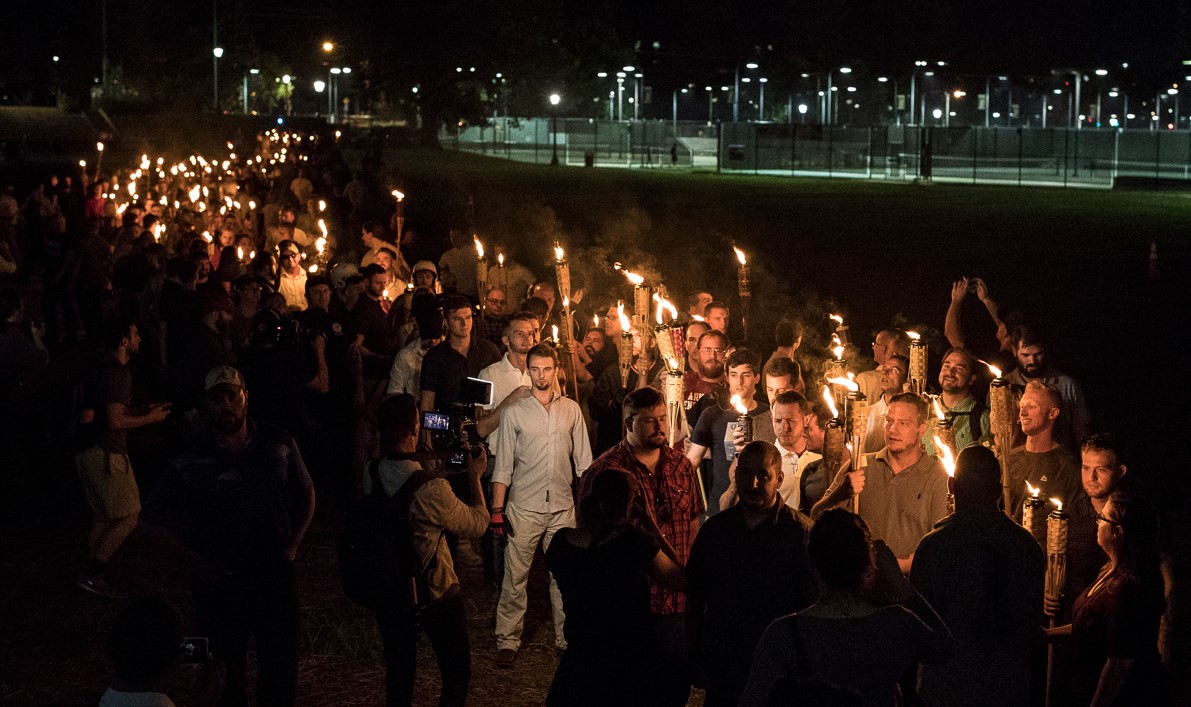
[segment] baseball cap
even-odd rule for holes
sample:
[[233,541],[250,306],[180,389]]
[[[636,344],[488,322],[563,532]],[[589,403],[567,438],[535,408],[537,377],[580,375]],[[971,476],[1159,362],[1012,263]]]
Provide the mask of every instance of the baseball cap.
[[437,268],[433,262],[426,260],[416,262],[412,269],[412,273],[416,273],[420,271],[429,271],[433,273],[437,276],[438,274]]
[[222,386],[234,386],[242,389],[245,388],[244,379],[238,370],[229,366],[219,366],[210,370],[206,376],[204,390],[208,392],[217,387]]

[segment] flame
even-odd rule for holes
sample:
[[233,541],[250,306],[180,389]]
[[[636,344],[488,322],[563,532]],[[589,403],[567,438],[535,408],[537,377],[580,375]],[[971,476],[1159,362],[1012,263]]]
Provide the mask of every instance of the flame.
[[1040,487],[1035,487],[1027,481],[1026,482],[1027,489],[1031,497],[1038,498],[1041,490]]
[[244,261],[244,252],[242,247],[238,247],[237,250],[237,256],[240,261]]
[[621,271],[629,281],[629,282],[635,286],[641,286],[644,282],[644,277],[626,270]]
[[843,326],[844,321],[841,315],[835,314],[830,314],[828,318],[837,322],[837,326]]
[[934,410],[937,417],[940,421],[945,420],[945,414],[939,402],[939,398],[935,397],[932,401]]
[[1063,503],[1060,499],[1051,497],[1049,501],[1056,506],[1056,512],[1061,512],[1063,508]]
[[617,307],[617,315],[623,333],[628,333],[631,329],[631,323],[628,317],[625,315],[623,302],[618,302]]
[[388,300],[389,298],[389,292],[388,288],[384,288],[382,291],[382,299]]
[[405,197],[404,193],[396,189],[392,190],[391,195],[399,202],[403,201]]
[[159,240],[161,236],[162,232],[164,228],[164,224],[158,223],[154,225],[153,234],[154,240]]
[[318,270],[318,266],[317,264],[313,264],[308,268],[308,272],[312,274],[316,273]]
[[255,250],[251,250],[249,254],[249,258],[250,260],[254,260],[256,256]]
[[656,320],[659,325],[663,324],[663,310],[669,311],[673,321],[678,319],[678,314],[675,306],[666,299],[662,297],[655,291],[651,297],[657,304]]
[[593,314],[593,326],[597,328],[600,326],[599,314],[595,314],[594,316]]
[[559,330],[557,325],[552,325],[552,337],[555,342],[559,341]]
[[700,315],[692,315],[692,320],[695,321],[704,322],[706,321],[704,317]]
[[483,245],[482,243],[476,234],[473,234],[473,240],[477,254],[477,258],[480,259],[484,258],[485,254]]
[[569,308],[569,297],[564,296],[562,303],[564,308],[564,309]]
[[933,439],[936,447],[940,454],[940,461],[944,467],[947,473],[950,477],[954,477],[956,464],[955,460],[949,447],[943,443],[942,439],[936,434]]
[[504,254],[502,253],[498,253],[498,263],[499,267],[504,267]]
[[203,231],[201,235],[204,240],[209,243],[213,242],[213,238],[209,231]]
[[914,341],[919,341],[921,337],[919,333],[912,331],[907,331],[906,333],[909,338]]
[[321,237],[315,241],[315,245],[317,253],[321,255],[324,251],[326,243],[326,237]]
[[827,382],[833,385],[838,385],[843,387],[850,391],[856,391],[860,388],[853,380],[845,377],[832,377],[834,378],[829,378]]
[[832,418],[838,418],[838,411],[835,404],[834,398],[829,387],[824,385],[823,392],[823,398],[831,413]]
[[131,197],[135,197],[137,192],[137,187],[135,182],[128,182],[127,189]]
[[845,347],[841,345],[838,345],[831,348],[834,356],[836,360],[842,360],[845,351]]
[[319,212],[324,212],[326,209],[326,204],[325,200],[319,200],[318,205]]
[[319,219],[317,224],[321,232],[324,239],[328,236],[328,231],[324,219]]
[[741,266],[746,266],[746,258],[744,252],[736,246],[732,246],[736,257]]
[[250,210],[255,210],[256,206],[256,202],[253,200],[249,200],[248,205]]
[[117,213],[118,215],[122,215],[125,211],[128,205],[129,204],[125,203],[120,205],[117,209]]
[[555,261],[562,263],[565,259],[565,254],[563,248],[556,241],[554,247]]
[[731,405],[739,414],[743,416],[747,415],[748,410],[743,404],[740,394],[734,394],[729,401]]
[[1000,379],[1002,376],[1002,371],[997,367],[985,361],[977,359],[980,363],[984,364],[994,376],[994,378]]
[[679,367],[678,361],[673,357],[667,357],[667,362],[668,366],[671,371],[677,371]]

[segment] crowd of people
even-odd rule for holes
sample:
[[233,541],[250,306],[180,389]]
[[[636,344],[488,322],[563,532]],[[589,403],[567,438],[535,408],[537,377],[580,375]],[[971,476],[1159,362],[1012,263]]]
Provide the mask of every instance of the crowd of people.
[[[1002,314],[981,279],[955,282],[928,393],[910,392],[911,335],[897,326],[876,331],[869,354],[842,340],[856,387],[869,402],[867,433],[839,457],[824,449],[838,415],[824,387],[833,354],[802,346],[805,328],[822,326],[791,312],[778,318],[771,343],[745,340],[730,304],[693,284],[676,319],[675,358],[665,359],[653,326],[623,322],[625,292],[577,292],[502,255],[498,276],[482,277],[470,229],[460,221],[441,243],[409,228],[400,183],[347,167],[332,137],[269,131],[217,158],[141,159],[138,168],[52,177],[18,198],[13,188],[0,189],[0,397],[8,452],[31,468],[37,464],[34,440],[49,437],[70,451],[93,521],[77,586],[102,597],[128,598],[107,576],[107,565],[137,529],[189,561],[199,633],[225,666],[220,704],[245,704],[249,638],[255,641],[260,705],[296,702],[300,600],[294,562],[319,504],[349,509],[368,493],[404,498],[422,601],[375,606],[392,706],[412,702],[418,635],[430,638],[442,677],[441,705],[465,704],[473,666],[459,556],[474,549],[498,594],[493,640],[498,671],[518,665],[535,553],[544,552],[558,668],[545,703],[552,705],[685,705],[697,686],[709,705],[841,704],[1034,705],[1158,704],[1166,685],[1157,640],[1164,603],[1154,508],[1130,489],[1125,444],[1095,426],[1080,385],[1050,360],[1045,333],[1019,313]],[[1065,587],[1044,593],[1048,546],[1044,526],[1022,527],[1028,487],[1061,504],[1067,520]],[[1009,460],[999,460],[988,395],[987,363],[1001,366],[1017,400]],[[164,645],[177,638],[176,614],[138,601],[118,629],[124,654],[137,652],[137,630]],[[124,666],[104,705],[133,704],[131,694],[153,692],[168,660],[137,672]],[[996,325],[996,343],[984,347],[965,336],[959,311],[975,298]],[[47,407],[40,373],[78,351],[88,354]],[[160,470],[133,466],[159,453]],[[672,375],[681,375],[680,394],[666,392]],[[941,461],[956,456],[952,479]]]

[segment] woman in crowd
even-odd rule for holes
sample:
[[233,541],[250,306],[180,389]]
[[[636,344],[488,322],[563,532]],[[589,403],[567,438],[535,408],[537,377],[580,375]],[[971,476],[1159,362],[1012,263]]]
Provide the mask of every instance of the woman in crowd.
[[1112,494],[1097,518],[1097,541],[1108,557],[1095,583],[1083,592],[1074,604],[1073,623],[1046,631],[1051,639],[1071,639],[1074,647],[1073,704],[1104,707],[1114,705],[1164,704],[1166,681],[1157,650],[1159,624],[1164,604],[1157,549],[1157,519],[1154,509],[1136,495],[1119,492]]
[[942,661],[950,653],[953,641],[950,631],[899,570],[896,558],[883,542],[873,542],[863,519],[845,510],[837,509],[825,513],[811,530],[808,549],[823,584],[823,597],[804,611],[773,621],[758,644],[748,685],[740,704],[758,707],[769,704],[776,685],[781,685],[784,696],[800,695],[796,682],[807,681],[807,689],[824,681],[859,692],[866,707],[891,707],[898,702],[898,677],[913,663]]
[[566,615],[565,632],[568,648],[561,658],[546,703],[571,707],[586,705],[655,705],[668,686],[660,684],[656,676],[670,671],[657,671],[660,647],[650,628],[649,577],[675,589],[682,586],[682,569],[659,547],[660,531],[646,534],[634,528],[629,519],[636,514],[645,515],[638,485],[627,472],[605,471],[594,479],[591,493],[578,507],[578,528],[558,530],[546,553],[546,564],[558,583]]

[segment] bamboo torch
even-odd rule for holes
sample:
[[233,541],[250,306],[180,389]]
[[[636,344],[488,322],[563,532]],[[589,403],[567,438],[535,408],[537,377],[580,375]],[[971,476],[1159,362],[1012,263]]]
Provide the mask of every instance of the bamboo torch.
[[[1049,501],[1057,507],[1047,516],[1047,565],[1045,577],[1045,595],[1050,602],[1059,602],[1066,584],[1067,568],[1068,516],[1062,507],[1062,501],[1052,497]],[[1054,671],[1055,653],[1054,644],[1049,643],[1047,655],[1046,706],[1050,706]],[[1050,627],[1055,627],[1055,617],[1050,615]]]
[[949,448],[953,456],[958,454],[956,447],[955,433],[952,420],[947,417],[939,402],[939,397],[932,398],[932,405],[936,416],[935,435],[937,449],[940,440],[944,446]]
[[1027,480],[1026,484],[1028,493],[1023,502],[1022,513],[1022,527],[1031,533],[1041,545],[1046,545],[1046,518],[1045,509],[1048,503],[1040,497],[1041,488],[1032,486]]
[[477,255],[476,272],[475,276],[476,282],[477,296],[483,306],[487,289],[488,273],[488,263],[485,252],[484,247],[477,234],[473,232],[473,240]]
[[826,363],[824,376],[827,381],[832,384],[832,392],[835,398],[837,406],[845,406],[847,388],[832,381],[846,380],[846,361],[844,357],[845,348],[837,335],[833,334],[833,345],[831,349],[834,357]]
[[1012,392],[1009,383],[1003,378],[999,368],[985,363],[994,376],[990,389],[990,423],[994,436],[996,450],[1001,466],[1004,512],[1012,517],[1013,511],[1010,507],[1010,459],[1012,440],[1013,421],[1017,418]]
[[391,193],[396,202],[395,218],[397,231],[396,236],[399,244],[403,234],[403,228],[405,220],[404,207],[404,203],[405,195],[397,189],[393,189]]
[[845,325],[844,321],[841,315],[837,314],[831,314],[827,317],[836,323],[835,334],[834,338],[838,338],[839,344],[845,346],[848,344],[848,335],[849,327]]
[[[858,390],[850,390],[847,397],[849,402],[850,411],[850,428],[853,454],[852,459],[852,470],[863,470],[867,465],[867,458],[865,454],[865,440],[868,422],[868,407],[866,396]],[[859,514],[859,493],[854,493],[853,500],[854,507],[853,512]]]
[[940,461],[948,475],[947,510],[948,514],[954,513],[955,509],[955,502],[954,498],[956,461],[952,454],[951,450],[938,435],[934,435],[934,440],[936,448],[940,450]]
[[927,369],[927,348],[920,335],[916,332],[908,331],[907,336],[911,339],[910,350],[909,369],[908,373],[911,392],[923,397],[926,391]]
[[[563,314],[563,320],[566,344],[564,354],[565,363],[564,367],[569,375],[571,383],[570,388],[573,399],[577,401],[579,396],[577,381],[575,377],[578,366],[577,354],[571,351],[570,342],[574,334],[572,314],[569,304],[569,296],[571,292],[571,281],[568,262],[565,257],[565,252],[557,241],[554,246],[555,262],[555,267],[558,289],[558,295],[562,298]],[[631,339],[630,341],[630,358],[631,356]]]
[[734,245],[733,249],[739,265],[738,270],[738,294],[741,304],[741,322],[744,339],[748,340],[748,323],[751,295],[746,257],[743,251]]
[[[677,311],[674,305],[656,292],[652,296],[657,305],[655,318],[658,325],[653,329],[658,346],[658,351],[663,361],[678,360],[671,331],[674,327],[673,323],[677,318]],[[671,314],[671,323],[665,323],[664,314],[667,309]]]
[[842,463],[845,444],[845,425],[840,416],[830,387],[824,385],[823,392],[823,398],[831,413],[831,417],[824,431],[823,463],[833,478],[835,474],[839,469]]
[[627,388],[630,371],[632,367],[632,324],[624,313],[623,303],[618,303],[617,310],[618,317],[621,328],[621,333],[616,342],[618,352],[619,366],[622,382],[622,387]]

